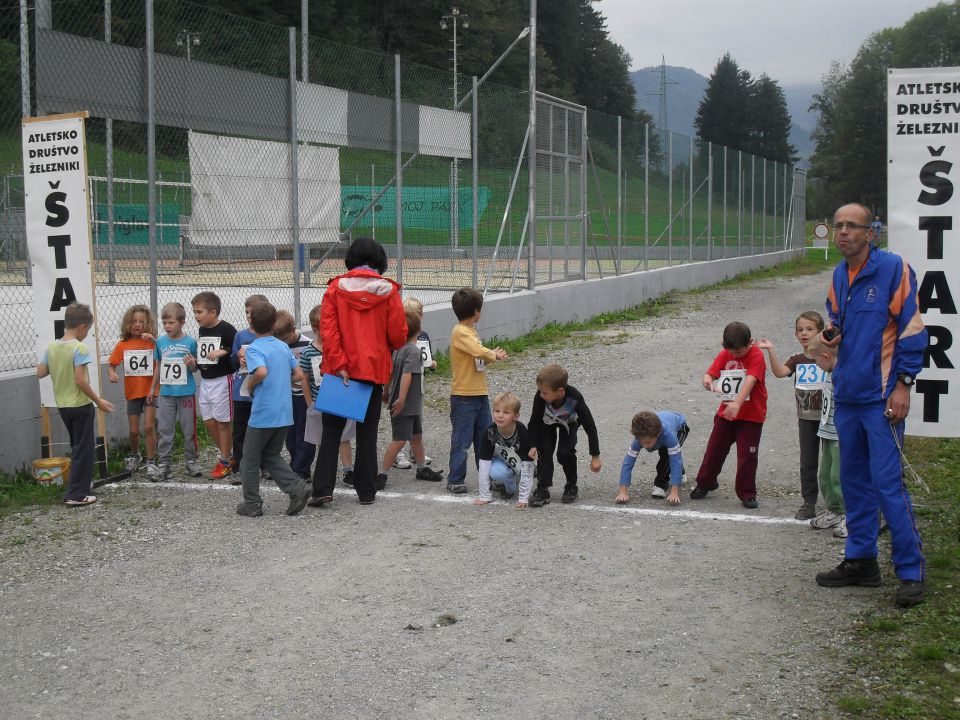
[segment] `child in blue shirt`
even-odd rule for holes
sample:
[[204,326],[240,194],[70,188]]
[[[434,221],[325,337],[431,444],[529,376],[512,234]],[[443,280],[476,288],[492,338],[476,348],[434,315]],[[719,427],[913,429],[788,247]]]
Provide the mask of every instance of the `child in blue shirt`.
[[[631,476],[639,451],[643,448],[650,452],[657,450],[659,454],[654,485],[651,496],[655,498],[666,498],[669,504],[680,504],[679,490],[685,479],[681,448],[690,430],[683,415],[672,411],[661,411],[657,412],[641,411],[632,418],[631,431],[634,438],[622,464],[618,494],[615,500],[616,504],[626,504],[629,500],[629,487],[631,483]],[[670,485],[669,496],[667,492],[668,480]]]
[[161,311],[162,326],[165,334],[158,337],[155,344],[155,361],[154,378],[150,396],[154,396],[159,385],[157,416],[157,473],[148,472],[149,479],[154,482],[168,479],[170,471],[170,456],[174,443],[176,426],[178,422],[182,432],[186,474],[192,477],[200,477],[203,473],[197,461],[198,453],[196,434],[196,408],[195,403],[196,383],[192,373],[196,370],[197,340],[183,332],[186,315],[184,305],[174,302],[165,304]]
[[254,517],[262,516],[262,498],[259,493],[261,465],[268,471],[278,487],[291,497],[285,514],[294,516],[305,507],[312,488],[294,472],[281,456],[288,429],[293,423],[292,383],[301,384],[303,375],[288,345],[272,335],[278,313],[270,303],[256,303],[250,309],[250,326],[256,337],[245,351],[247,386],[252,395],[251,411],[247,425],[240,468],[244,499],[235,509],[239,515]]
[[231,349],[231,360],[235,373],[232,392],[233,406],[233,427],[231,469],[233,473],[229,481],[231,485],[240,485],[239,468],[241,462],[246,430],[251,410],[251,398],[240,393],[247,374],[245,362],[245,349],[257,337],[249,324],[251,310],[254,304],[269,301],[263,294],[253,294],[245,299],[245,312],[249,327],[237,330]]

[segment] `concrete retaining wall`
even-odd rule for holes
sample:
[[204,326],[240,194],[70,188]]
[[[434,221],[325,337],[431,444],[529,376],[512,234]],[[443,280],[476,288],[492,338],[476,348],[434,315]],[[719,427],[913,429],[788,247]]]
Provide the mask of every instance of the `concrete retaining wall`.
[[[788,261],[798,254],[792,250],[764,255],[725,259],[664,268],[617,277],[557,284],[530,291],[487,298],[478,330],[482,338],[498,337],[514,338],[550,322],[562,323],[585,320],[596,315],[635,306],[673,290],[683,291],[716,283],[742,273]],[[11,374],[0,381],[0,469],[11,473],[40,457],[39,387],[33,371]],[[448,304],[426,307],[423,328],[430,334],[435,351],[446,350],[455,318]],[[114,385],[107,382],[105,370],[102,383],[107,397],[118,409],[106,417],[108,438],[126,438],[127,428],[122,383]],[[66,433],[55,409],[50,410],[53,443],[69,443]],[[54,445],[53,454],[62,455],[68,453],[69,445]]]

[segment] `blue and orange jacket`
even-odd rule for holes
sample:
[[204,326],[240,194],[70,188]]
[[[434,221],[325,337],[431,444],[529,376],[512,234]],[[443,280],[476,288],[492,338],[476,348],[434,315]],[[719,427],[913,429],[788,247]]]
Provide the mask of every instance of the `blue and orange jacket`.
[[884,401],[893,390],[899,373],[915,376],[922,370],[924,353],[928,344],[928,335],[920,315],[915,272],[900,256],[882,250],[871,249],[865,264],[850,285],[846,261],[842,262],[835,268],[826,303],[826,310],[833,324],[839,327],[842,335],[836,367],[832,375],[834,397],[837,402],[860,404]]

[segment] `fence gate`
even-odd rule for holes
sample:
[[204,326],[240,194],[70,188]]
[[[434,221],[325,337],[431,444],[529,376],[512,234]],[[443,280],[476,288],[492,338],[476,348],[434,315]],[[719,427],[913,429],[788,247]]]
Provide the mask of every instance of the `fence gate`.
[[586,107],[541,93],[537,93],[536,142],[536,285],[586,278],[586,211],[587,207],[586,158]]

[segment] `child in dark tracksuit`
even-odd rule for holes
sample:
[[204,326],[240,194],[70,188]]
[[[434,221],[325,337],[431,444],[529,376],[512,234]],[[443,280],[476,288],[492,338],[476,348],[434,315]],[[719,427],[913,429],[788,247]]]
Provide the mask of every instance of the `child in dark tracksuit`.
[[566,483],[562,497],[562,503],[573,503],[578,495],[576,453],[577,431],[581,424],[587,434],[591,459],[590,470],[597,474],[602,466],[596,424],[582,394],[568,383],[568,372],[558,364],[551,364],[541,370],[536,379],[538,391],[534,399],[529,425],[531,445],[537,448],[538,458],[538,483],[529,503],[531,507],[539,507],[549,503],[554,469],[553,459],[554,451],[565,475]]

